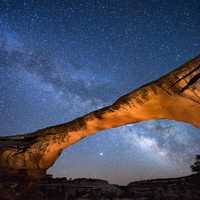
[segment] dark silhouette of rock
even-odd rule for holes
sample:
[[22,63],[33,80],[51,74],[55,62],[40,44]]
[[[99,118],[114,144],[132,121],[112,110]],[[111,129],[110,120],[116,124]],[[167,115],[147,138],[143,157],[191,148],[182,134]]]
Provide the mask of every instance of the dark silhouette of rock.
[[22,173],[20,176],[16,177],[1,176],[0,189],[0,200],[69,200],[139,200],[200,200],[200,174],[194,174],[189,176],[177,178],[161,179],[149,180],[133,182],[125,186],[121,186],[113,184],[109,184],[106,180],[91,179],[81,178],[75,180],[63,178],[52,178],[49,174],[40,179],[34,180],[29,178]]
[[47,169],[52,166],[62,151],[66,148],[82,139],[105,129],[118,127],[126,124],[135,123],[146,120],[155,119],[170,119],[190,123],[200,128],[200,80],[200,55],[184,64],[178,68],[157,80],[151,82],[119,98],[111,105],[89,113],[83,116],[66,123],[38,130],[32,133],[5,137],[0,137],[0,169],[3,171],[7,171],[6,173],[16,174],[23,169],[27,175],[36,176],[40,176],[44,175]]
[[192,171],[200,174],[200,155],[196,155],[196,160],[195,161],[191,166]]

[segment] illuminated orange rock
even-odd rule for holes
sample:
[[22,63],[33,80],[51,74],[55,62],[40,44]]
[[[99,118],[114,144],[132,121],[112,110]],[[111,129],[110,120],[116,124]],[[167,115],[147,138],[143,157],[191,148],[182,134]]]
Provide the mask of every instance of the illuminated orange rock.
[[46,171],[50,167],[51,167],[59,156],[62,150],[79,141],[84,138],[103,130],[141,121],[155,119],[170,119],[190,123],[197,127],[200,127],[200,59],[200,55],[157,80],[151,82],[121,97],[111,105],[89,113],[81,117],[66,123],[38,130],[32,133],[20,135],[4,137],[0,137],[0,167],[1,171],[13,172],[18,172],[18,170],[24,170],[31,174],[39,174]]

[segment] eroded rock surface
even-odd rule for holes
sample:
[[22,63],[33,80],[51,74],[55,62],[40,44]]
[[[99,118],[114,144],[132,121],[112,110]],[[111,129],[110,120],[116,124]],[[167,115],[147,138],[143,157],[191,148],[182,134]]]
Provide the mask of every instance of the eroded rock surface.
[[0,170],[7,171],[7,173],[18,173],[18,171],[23,170],[29,175],[34,176],[38,176],[45,173],[48,168],[52,166],[63,150],[73,144],[76,143],[82,139],[105,129],[118,127],[124,125],[152,119],[170,119],[190,123],[197,127],[200,127],[200,60],[200,56],[197,57],[184,64],[178,68],[157,80],[142,86],[119,98],[111,105],[89,113],[83,116],[66,123],[38,130],[32,133],[6,137],[0,137]]

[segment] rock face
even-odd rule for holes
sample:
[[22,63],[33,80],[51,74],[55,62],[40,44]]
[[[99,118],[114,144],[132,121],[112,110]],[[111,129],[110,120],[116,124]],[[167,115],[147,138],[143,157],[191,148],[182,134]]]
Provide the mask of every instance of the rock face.
[[64,149],[86,137],[108,128],[113,128],[132,123],[136,123],[141,121],[153,119],[170,119],[190,123],[200,128],[200,80],[200,55],[186,63],[175,70],[157,80],[142,86],[139,88],[119,98],[111,105],[89,113],[81,117],[66,123],[38,130],[32,133],[6,137],[0,137],[0,170],[7,171],[6,173],[19,173],[20,170],[26,171],[27,174],[33,176],[38,176],[45,173],[48,168],[51,167]]
[[140,181],[130,183],[126,186],[122,186],[110,184],[107,181],[95,179],[86,179],[84,178],[72,180],[68,180],[65,178],[53,178],[50,176],[45,177],[40,180],[34,181],[29,179],[25,176],[21,175],[21,178],[12,176],[12,178],[5,177],[1,177],[3,181],[0,182],[0,200],[26,200],[34,200],[92,200],[150,200],[200,200],[200,175],[193,175],[185,177],[168,179],[163,179]]

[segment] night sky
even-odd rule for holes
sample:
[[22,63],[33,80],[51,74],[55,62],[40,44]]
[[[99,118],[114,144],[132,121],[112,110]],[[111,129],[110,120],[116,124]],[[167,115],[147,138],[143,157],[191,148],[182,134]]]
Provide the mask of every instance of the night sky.
[[[159,77],[200,53],[200,0],[171,0],[167,1],[151,0],[33,0],[0,0],[0,135],[10,135],[34,131],[40,128],[65,122],[112,103],[119,97],[131,91],[139,86]],[[125,184],[131,181],[144,179],[182,176],[190,173],[190,166],[195,155],[200,152],[200,130],[188,124],[172,121],[161,120],[146,122],[103,131],[83,140],[65,151],[57,162],[48,172],[56,176],[63,176],[75,178],[80,177],[88,177],[106,179],[112,183]]]

